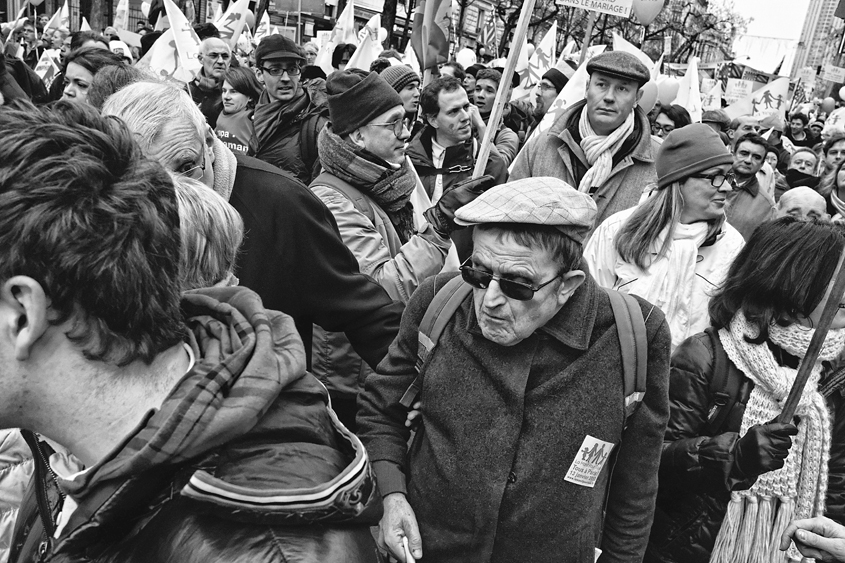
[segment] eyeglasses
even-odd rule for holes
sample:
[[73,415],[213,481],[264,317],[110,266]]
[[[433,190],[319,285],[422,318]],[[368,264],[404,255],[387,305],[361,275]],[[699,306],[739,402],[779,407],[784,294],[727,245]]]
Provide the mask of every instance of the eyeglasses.
[[720,187],[727,181],[732,184],[734,180],[734,175],[731,173],[718,173],[710,175],[692,175],[689,177],[710,180],[711,186],[718,188]]
[[202,161],[201,165],[195,166],[184,171],[177,172],[178,175],[196,180],[198,180],[202,178],[205,172],[206,166],[206,155],[207,149],[204,147],[202,155]]
[[532,299],[537,291],[548,285],[560,277],[560,273],[553,278],[536,286],[500,277],[488,272],[477,270],[469,266],[470,258],[463,263],[460,268],[463,280],[470,285],[476,288],[483,289],[487,289],[492,280],[496,280],[503,294],[507,297],[521,301],[528,301]]
[[537,87],[541,90],[556,90],[556,88],[554,85],[543,83],[541,82]]
[[225,52],[220,53],[208,53],[200,55],[204,58],[215,61],[221,59],[225,61],[229,60],[231,55]]
[[652,126],[652,133],[656,135],[662,131],[664,134],[668,134],[675,130],[675,125],[661,125],[655,122]]
[[285,73],[292,77],[297,76],[301,73],[301,68],[297,65],[293,65],[288,67],[283,66],[265,67],[259,67],[262,71],[267,73],[272,76],[277,77],[281,76]]
[[367,126],[388,127],[392,127],[394,135],[399,138],[403,135],[406,128],[403,117],[401,117],[391,122],[379,123],[371,123]]

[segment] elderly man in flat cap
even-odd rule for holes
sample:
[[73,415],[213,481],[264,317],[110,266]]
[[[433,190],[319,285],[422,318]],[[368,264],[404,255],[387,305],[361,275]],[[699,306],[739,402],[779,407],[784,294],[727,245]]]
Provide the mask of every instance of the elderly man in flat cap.
[[[642,561],[653,516],[660,453],[669,410],[667,393],[670,335],[662,312],[641,299],[629,301],[630,319],[642,315],[643,323],[617,323],[610,300],[621,296],[601,289],[582,265],[583,241],[592,228],[597,208],[592,198],[556,178],[538,177],[495,186],[456,213],[458,224],[473,225],[473,252],[461,268],[461,276],[441,274],[424,281],[406,307],[399,334],[382,364],[367,379],[359,404],[358,427],[376,471],[385,511],[380,526],[380,544],[401,561],[423,557],[425,562],[593,562],[600,549],[599,561]],[[632,358],[620,342],[635,332],[642,382],[640,393],[628,393],[622,363]],[[406,445],[411,433],[405,424],[414,386],[419,390],[418,427],[410,449]],[[439,336],[428,325],[443,326]]]
[[514,162],[511,172],[511,180],[536,176],[551,176],[560,178],[595,199],[598,211],[596,226],[612,214],[637,205],[646,185],[656,182],[655,158],[658,145],[651,137],[647,116],[637,105],[642,95],[642,87],[650,78],[649,70],[634,55],[616,51],[595,56],[586,66],[590,76],[586,89],[586,100],[574,105],[563,113],[549,130],[527,144]]

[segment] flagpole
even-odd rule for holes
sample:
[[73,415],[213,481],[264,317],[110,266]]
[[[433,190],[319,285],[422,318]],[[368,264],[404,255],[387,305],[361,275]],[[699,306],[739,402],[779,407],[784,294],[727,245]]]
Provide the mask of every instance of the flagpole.
[[581,52],[579,62],[579,67],[586,60],[588,48],[590,47],[591,37],[597,18],[597,12],[590,10],[589,12],[587,24],[583,41],[582,40]]
[[484,174],[492,145],[504,112],[504,107],[507,102],[506,93],[508,92],[519,56],[519,52],[523,45],[534,9],[535,0],[524,0],[519,20],[511,43],[512,47],[508,56],[504,71],[502,75],[493,108],[488,121],[486,131],[478,154],[476,158],[473,177],[477,178]]

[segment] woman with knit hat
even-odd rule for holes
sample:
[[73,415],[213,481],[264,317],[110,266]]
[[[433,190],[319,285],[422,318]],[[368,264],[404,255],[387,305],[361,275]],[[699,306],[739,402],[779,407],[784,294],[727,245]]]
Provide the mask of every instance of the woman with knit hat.
[[597,228],[585,250],[585,258],[596,281],[604,287],[639,296],[662,308],[671,329],[673,349],[686,338],[704,330],[708,325],[707,309],[710,296],[720,285],[732,261],[744,244],[742,236],[725,221],[726,194],[731,190],[729,178],[733,158],[716,133],[708,125],[694,124],[670,133],[659,149],[656,160],[658,182],[648,197],[638,206],[612,215]]
[[[671,363],[669,394],[671,413],[664,440],[655,516],[645,561],[649,563],[764,563],[802,560],[794,545],[785,555],[777,546],[790,521],[825,515],[840,522],[845,518],[845,400],[842,393],[842,371],[826,369],[845,351],[845,305],[841,304],[804,390],[792,425],[775,422],[791,389],[825,305],[837,261],[845,243],[842,230],[834,225],[785,217],[759,226],[733,263],[722,286],[710,301],[711,328],[684,341],[674,352]],[[845,296],[830,296],[841,303]]]

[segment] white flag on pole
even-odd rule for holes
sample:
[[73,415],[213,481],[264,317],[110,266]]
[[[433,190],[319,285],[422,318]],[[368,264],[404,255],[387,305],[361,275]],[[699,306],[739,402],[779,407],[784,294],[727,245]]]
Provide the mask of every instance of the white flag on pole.
[[701,122],[702,114],[702,104],[698,72],[698,57],[690,57],[689,65],[685,74],[679,82],[679,88],[678,95],[674,103],[684,107],[689,113],[693,123],[697,123]]
[[787,106],[786,100],[788,96],[789,77],[782,77],[726,107],[725,111],[731,119],[746,115],[751,115],[757,117],[765,117],[774,113],[783,113]]
[[179,67],[191,75],[186,81],[187,75],[183,73],[175,77],[186,82],[191,80],[202,67],[198,58],[200,41],[191,24],[172,0],[164,0],[165,9],[173,31],[173,37],[179,60]]
[[220,32],[220,38],[228,43],[232,49],[234,49],[245,25],[246,21],[246,14],[249,7],[249,0],[238,0],[230,4],[227,10],[220,19],[215,20],[214,24]]
[[257,44],[261,42],[261,40],[270,35],[271,30],[271,26],[269,12],[266,9],[256,30],[255,36],[255,40]]
[[126,29],[127,17],[128,19],[129,1],[127,0],[120,0],[116,8],[114,20],[112,25],[118,30]]
[[80,31],[91,31],[91,28],[89,23],[87,19],[83,15],[82,21],[80,25]]
[[356,68],[369,71],[371,63],[376,60],[383,49],[381,42],[378,39],[378,33],[381,26],[381,14],[375,14],[361,30],[359,34],[360,44],[349,60],[347,68]]

